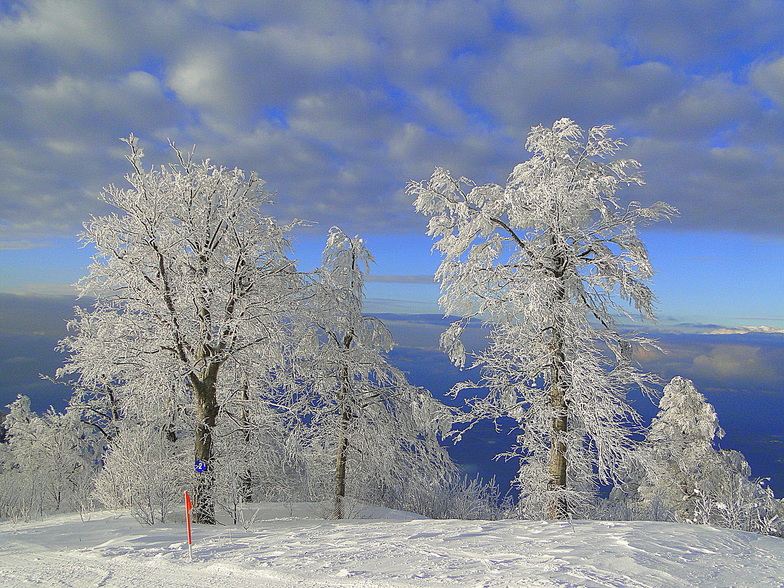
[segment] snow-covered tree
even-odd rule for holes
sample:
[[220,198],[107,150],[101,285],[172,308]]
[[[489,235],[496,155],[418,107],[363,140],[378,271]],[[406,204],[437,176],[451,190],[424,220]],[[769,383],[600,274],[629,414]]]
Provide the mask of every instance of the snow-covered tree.
[[275,372],[267,373],[260,371],[237,374],[241,379],[232,386],[237,392],[223,403],[221,421],[216,429],[215,457],[216,461],[216,505],[228,513],[236,523],[243,517],[242,505],[252,500],[309,500],[315,495],[308,486],[310,469],[307,464],[315,457],[310,454],[312,433],[307,418],[310,408],[307,398],[296,393],[289,376],[293,368],[279,365]]
[[441,337],[441,344],[455,364],[464,366],[466,354],[460,335],[472,318],[479,317],[490,326],[489,346],[474,355],[473,366],[481,366],[482,380],[458,385],[454,392],[471,387],[488,387],[489,395],[473,402],[473,415],[495,416],[508,415],[517,421],[520,431],[512,454],[520,458],[520,471],[514,483],[521,489],[520,507],[531,516],[564,517],[595,485],[615,478],[630,449],[629,433],[639,417],[624,399],[629,386],[645,387],[652,378],[636,369],[631,360],[633,346],[649,343],[643,338],[619,332],[614,319],[638,311],[643,317],[652,318],[654,297],[648,283],[653,273],[645,247],[638,236],[638,226],[673,216],[675,209],[661,202],[645,208],[636,202],[621,207],[615,193],[624,184],[641,184],[635,160],[612,158],[624,144],[608,136],[611,126],[593,127],[587,135],[570,119],[560,119],[550,128],[538,126],[531,129],[526,146],[533,157],[515,167],[505,185],[478,185],[438,167],[428,181],[408,184],[417,211],[430,217],[428,230],[443,258],[436,275],[442,290],[440,303],[446,314],[460,316]]
[[376,493],[380,496],[396,491],[399,486],[419,480],[437,480],[450,471],[451,463],[437,436],[451,425],[448,409],[433,399],[427,391],[409,384],[403,373],[389,364],[385,354],[393,345],[392,337],[384,324],[376,317],[363,315],[364,281],[372,257],[360,237],[351,238],[334,226],[330,231],[323,254],[323,262],[314,285],[313,318],[316,328],[311,337],[303,341],[302,351],[308,359],[302,364],[314,395],[314,411],[311,423],[325,447],[334,447],[334,471],[333,518],[343,518],[348,479],[363,487],[353,491],[354,496]]
[[138,140],[132,135],[127,139],[133,171],[126,176],[131,188],[122,189],[112,185],[101,196],[117,212],[89,220],[80,238],[97,250],[88,273],[78,284],[82,294],[97,297],[92,310],[79,310],[69,327],[76,333],[61,342],[61,348],[70,354],[59,376],[74,376],[76,385],[83,390],[113,391],[118,408],[127,416],[168,431],[171,437],[184,428],[193,438],[195,519],[205,523],[215,522],[212,489],[214,478],[214,431],[219,422],[223,403],[238,394],[236,374],[275,369],[281,338],[289,325],[292,300],[302,285],[287,254],[287,230],[261,211],[270,198],[258,176],[193,160],[193,155],[174,149],[178,161],[166,167],[144,169]]
[[70,411],[60,413],[51,408],[40,416],[30,409],[30,399],[20,394],[17,399],[9,405],[10,412],[5,422],[7,438],[3,448],[2,463],[0,467],[0,516],[28,517],[46,512],[80,510],[87,508],[102,444],[102,439],[80,421],[76,412]]
[[638,492],[644,506],[659,505],[668,511],[675,520],[767,533],[780,531],[783,509],[763,480],[752,480],[748,464],[741,452],[719,448],[718,441],[725,436],[713,407],[695,387],[691,381],[681,377],[675,377],[665,387],[659,403],[659,413],[653,420],[642,450],[646,455],[644,461],[648,466]]
[[108,507],[127,509],[140,523],[152,525],[158,522],[165,522],[175,508],[182,508],[182,486],[187,484],[189,469],[186,465],[184,444],[167,438],[166,431],[155,427],[130,421],[123,421],[120,431],[103,458],[104,465],[96,480],[94,496]]

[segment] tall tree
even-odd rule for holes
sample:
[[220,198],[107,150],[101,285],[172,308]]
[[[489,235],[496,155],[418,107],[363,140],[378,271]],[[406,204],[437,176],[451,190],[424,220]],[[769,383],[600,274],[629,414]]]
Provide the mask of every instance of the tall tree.
[[654,298],[648,282],[654,273],[637,231],[639,225],[673,216],[676,211],[664,202],[646,208],[635,202],[621,208],[615,193],[623,184],[641,184],[637,161],[612,158],[624,143],[607,135],[612,126],[593,127],[586,136],[573,121],[563,118],[550,128],[538,126],[531,129],[526,146],[533,156],[515,167],[505,185],[478,185],[465,178],[456,179],[445,169],[437,168],[428,181],[409,183],[417,211],[430,217],[428,230],[443,258],[436,275],[442,289],[441,304],[447,314],[460,316],[441,337],[441,344],[455,363],[463,367],[467,355],[460,336],[472,318],[481,317],[490,327],[488,348],[475,354],[473,365],[481,367],[481,381],[460,383],[456,389],[486,386],[490,394],[473,402],[474,415],[513,417],[521,430],[512,454],[520,458],[520,470],[515,482],[521,491],[521,508],[533,515],[540,513],[557,519],[568,515],[585,493],[615,477],[629,450],[629,426],[640,418],[624,399],[628,386],[645,387],[651,378],[632,365],[632,346],[649,343],[642,337],[621,333],[614,322],[617,314],[630,316],[631,308],[652,319]]
[[97,250],[88,273],[78,284],[82,294],[97,297],[90,311],[79,311],[69,327],[76,332],[61,343],[62,350],[71,353],[58,375],[76,374],[77,384],[86,389],[100,388],[113,390],[123,412],[143,420],[160,419],[160,426],[174,428],[183,418],[192,420],[195,464],[195,515],[198,522],[213,523],[214,431],[220,416],[222,398],[238,393],[224,388],[239,380],[237,370],[268,369],[285,328],[292,300],[301,284],[287,255],[287,230],[260,209],[271,200],[258,176],[193,160],[193,156],[173,148],[178,161],[166,167],[144,169],[138,140],[132,135],[125,141],[131,149],[127,157],[134,170],[126,176],[131,188],[121,189],[113,185],[104,191],[101,198],[118,212],[89,220],[81,240]]

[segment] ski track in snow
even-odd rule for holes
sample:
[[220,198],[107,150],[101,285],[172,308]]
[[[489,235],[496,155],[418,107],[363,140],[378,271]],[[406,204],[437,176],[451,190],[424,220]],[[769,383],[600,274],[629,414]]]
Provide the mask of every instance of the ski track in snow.
[[174,523],[145,528],[127,514],[104,511],[89,514],[83,523],[78,514],[59,515],[36,522],[18,523],[7,521],[0,523],[0,587],[107,587],[124,588],[197,586],[223,588],[262,586],[271,588],[343,586],[364,587],[402,586],[531,587],[744,587],[784,586],[784,539],[701,526],[645,522],[578,521],[572,522],[431,520],[377,508],[368,513],[384,519],[317,520],[314,505],[265,505],[248,530],[241,526],[194,526],[193,562],[189,560],[183,523]]

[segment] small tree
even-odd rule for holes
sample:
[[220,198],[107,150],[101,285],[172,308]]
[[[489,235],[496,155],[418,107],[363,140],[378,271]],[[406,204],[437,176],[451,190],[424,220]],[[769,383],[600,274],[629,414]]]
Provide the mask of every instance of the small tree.
[[[392,337],[384,324],[375,317],[363,315],[364,281],[372,257],[361,239],[349,237],[334,226],[329,233],[315,287],[313,311],[316,330],[304,343],[306,373],[311,378],[316,408],[312,420],[316,436],[325,439],[325,445],[334,447],[335,463],[332,517],[344,518],[347,480],[363,478],[362,485],[366,497],[375,493],[377,497],[400,491],[395,488],[401,481],[438,480],[450,471],[451,462],[436,436],[452,425],[448,410],[425,390],[409,385],[403,373],[388,363],[385,354],[393,345]],[[354,476],[349,475],[350,455],[354,453]]]
[[237,391],[222,383],[240,380],[232,372],[274,369],[293,298],[301,284],[286,253],[288,227],[282,227],[260,210],[271,198],[256,175],[212,165],[208,160],[196,164],[191,156],[174,149],[178,161],[168,167],[144,169],[138,140],[132,135],[127,140],[133,172],[126,176],[131,189],[107,188],[101,198],[118,212],[89,220],[81,240],[97,249],[88,274],[78,284],[82,294],[97,296],[92,311],[79,311],[69,327],[76,333],[60,343],[70,355],[59,375],[77,374],[76,385],[85,390],[111,390],[122,412],[149,425],[153,419],[172,436],[183,422],[191,421],[196,467],[194,487],[194,511],[197,522],[213,523],[214,432],[219,420],[223,400]]
[[185,465],[183,444],[172,442],[160,428],[125,421],[121,431],[104,456],[104,467],[96,479],[95,497],[108,507],[129,509],[136,520],[142,524],[153,525],[157,522],[165,522],[175,507],[180,507],[182,503],[182,486],[187,483],[189,468]]
[[445,169],[437,168],[428,182],[410,182],[408,192],[416,196],[415,209],[430,217],[428,231],[444,258],[435,276],[442,286],[441,305],[447,314],[460,316],[441,337],[441,344],[455,364],[464,366],[466,353],[460,337],[471,318],[480,317],[490,325],[488,348],[474,355],[474,365],[483,369],[480,383],[462,382],[453,391],[486,385],[490,395],[473,401],[473,416],[512,416],[521,430],[511,455],[519,456],[521,465],[515,482],[521,491],[521,509],[532,515],[544,513],[555,519],[566,516],[584,493],[616,476],[630,449],[629,433],[639,417],[624,399],[629,386],[645,387],[652,377],[637,370],[631,362],[632,346],[649,344],[644,338],[619,332],[614,321],[616,313],[629,315],[628,303],[646,318],[652,318],[654,297],[647,283],[653,272],[647,253],[636,232],[640,225],[673,216],[675,209],[661,202],[646,208],[635,202],[620,208],[615,192],[621,185],[642,183],[632,159],[609,160],[624,144],[607,136],[612,126],[593,127],[586,136],[572,120],[560,119],[550,129],[539,125],[531,130],[526,145],[533,157],[515,167],[505,186],[493,184],[479,186],[465,178],[456,179]]
[[691,381],[681,377],[674,377],[665,387],[659,403],[659,412],[653,420],[642,450],[646,455],[644,461],[648,466],[638,492],[643,504],[661,503],[675,520],[766,533],[779,533],[784,510],[762,479],[752,480],[750,468],[741,452],[719,448],[718,441],[725,436],[714,408],[694,386]]

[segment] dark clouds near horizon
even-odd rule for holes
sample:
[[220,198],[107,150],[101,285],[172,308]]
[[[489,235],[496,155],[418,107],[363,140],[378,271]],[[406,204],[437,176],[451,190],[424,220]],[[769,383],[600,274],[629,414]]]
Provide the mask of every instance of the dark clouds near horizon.
[[[654,333],[663,351],[637,356],[642,368],[661,377],[663,384],[676,376],[682,376],[692,380],[697,388],[716,409],[720,424],[726,433],[718,442],[719,447],[741,451],[751,466],[753,477],[771,478],[769,484],[779,498],[784,494],[784,457],[781,450],[784,446],[784,333],[751,333],[727,335],[714,335],[691,333]],[[428,388],[438,398],[445,394],[453,383],[466,380],[478,381],[480,375],[474,370],[460,371],[450,364],[444,353],[437,349],[438,339],[447,322],[435,315],[424,316],[385,315],[384,319],[400,346],[391,352],[391,359],[399,368],[408,371],[410,382]],[[515,463],[487,462],[493,454],[507,449],[512,442],[510,424],[505,423],[499,436],[488,435],[486,426],[484,436],[468,440],[463,448],[459,443],[456,450],[470,454],[474,451],[481,453],[480,470],[486,475],[496,475],[502,481],[509,480]],[[629,389],[629,399],[647,424],[657,414],[656,398],[648,398]],[[482,330],[474,327],[465,339],[468,347],[479,348],[484,345]],[[483,444],[489,440],[495,444],[488,447],[473,447],[477,443]],[[482,394],[470,389],[466,394]],[[461,405],[461,400],[447,402]]]
[[[665,381],[677,375],[693,379],[701,390],[734,396],[733,402],[737,401],[737,394],[758,394],[784,397],[784,333],[753,333],[721,335],[693,333],[653,333],[663,352],[653,351],[637,356],[643,369],[658,374]],[[0,293],[0,378],[0,407],[27,389],[55,391],[47,385],[37,386],[39,372],[52,376],[65,357],[55,350],[58,341],[67,335],[66,324],[74,315],[74,305],[88,307],[91,301],[64,296],[43,297]],[[464,371],[462,376],[456,376],[446,357],[439,348],[439,338],[450,321],[439,315],[413,315],[388,313],[376,315],[385,322],[395,338],[399,359],[411,364],[422,381],[412,381],[417,385],[425,386],[440,396],[448,391],[448,385],[437,383],[441,378],[446,382],[455,378],[476,379],[480,376],[471,370]],[[464,342],[469,350],[478,350],[485,346],[487,332],[477,323],[472,323],[464,335]],[[53,399],[58,407],[67,397]]]
[[502,182],[515,164],[527,157],[523,149],[528,128],[568,115],[582,125],[613,124],[630,145],[626,154],[641,160],[649,185],[628,194],[645,202],[664,199],[682,210],[678,230],[727,231],[784,236],[780,210],[784,192],[784,3],[771,0],[643,1],[632,3],[615,0],[534,2],[450,0],[435,1],[197,1],[4,0],[0,8],[0,248],[26,247],[51,237],[73,235],[90,214],[104,212],[95,198],[103,186],[120,182],[128,168],[119,138],[135,132],[146,148],[150,164],[167,162],[166,138],[220,164],[257,171],[279,195],[275,216],[319,221],[321,227],[339,224],[350,232],[420,232],[425,220],[416,218],[404,189],[407,180],[427,178],[437,164],[481,182]]
[[[666,381],[678,374],[689,378],[716,408],[721,424],[728,433],[722,444],[726,448],[741,450],[752,465],[754,475],[772,477],[777,496],[784,494],[784,462],[781,454],[784,407],[784,334],[707,335],[691,334],[659,334],[659,340],[666,353],[640,357],[643,368],[659,375]],[[51,377],[66,358],[54,348],[66,334],[66,321],[73,316],[74,299],[66,296],[54,297],[20,296],[0,293],[0,410],[7,411],[6,406],[20,394],[30,396],[33,409],[41,413],[51,405],[62,411],[71,393],[71,388],[38,377],[42,373]],[[443,398],[453,384],[460,381],[480,378],[475,370],[458,371],[438,348],[438,339],[448,322],[439,315],[382,314],[382,318],[390,329],[398,345],[389,356],[394,365],[408,372],[410,383],[428,388],[436,397]],[[515,465],[489,461],[493,455],[507,449],[511,439],[506,428],[499,437],[487,434],[493,426],[486,424],[483,435],[455,448],[462,464],[478,460],[483,464],[479,470],[485,475],[495,475],[507,483]],[[465,340],[470,349],[484,346],[486,332],[476,324],[468,330]],[[657,410],[651,400],[640,397],[633,404],[648,422]],[[447,401],[458,405],[463,401]]]

